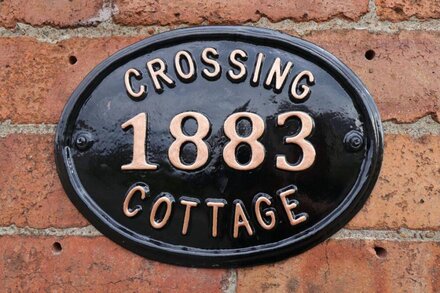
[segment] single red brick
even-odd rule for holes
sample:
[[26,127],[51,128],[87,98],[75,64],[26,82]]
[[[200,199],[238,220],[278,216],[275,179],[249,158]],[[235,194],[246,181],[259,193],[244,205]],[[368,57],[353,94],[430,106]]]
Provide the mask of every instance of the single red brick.
[[5,0],[0,2],[0,25],[11,28],[15,27],[17,22],[29,24],[35,26],[49,25],[59,27],[73,27],[86,24],[93,24],[94,20],[99,16],[100,11],[103,7],[103,0],[60,0],[54,1],[32,0]]
[[[346,240],[329,240],[302,254],[274,264],[262,266],[238,269],[237,278],[237,292],[339,292],[433,292],[439,289],[440,283],[440,271],[437,266],[440,259],[440,244],[435,242],[408,242],[386,241]],[[377,249],[379,255],[375,254]]]
[[0,226],[8,226],[13,224],[21,227],[28,226],[37,228],[54,227],[85,226],[89,224],[81,215],[66,196],[58,178],[54,161],[54,147],[52,135],[19,135],[15,134],[0,139]]
[[[228,283],[228,271],[217,269],[198,269],[173,266],[152,261],[136,255],[121,247],[104,237],[97,237],[89,238],[68,236],[64,237],[2,236],[0,240],[1,253],[0,262],[0,278],[2,282],[1,287],[4,292],[113,292],[220,292]],[[52,248],[55,242],[60,243],[61,250]]]
[[341,31],[321,31],[312,33],[305,38],[323,47],[338,57],[360,76],[373,96],[378,106],[383,120],[396,120],[400,122],[412,122],[426,115],[434,114],[438,122],[440,118],[440,85],[438,78],[440,62],[440,33],[436,32],[429,33],[420,31],[403,31],[397,34],[376,34],[365,31],[345,30]]
[[349,228],[363,228],[396,229],[403,227],[418,229],[440,229],[440,212],[439,208],[440,202],[440,136],[426,136],[419,139],[415,139],[398,135],[386,135],[384,159],[382,168],[378,182],[369,200],[359,213],[349,224]]
[[130,0],[116,0],[114,4],[117,12],[114,17],[116,23],[127,25],[147,25],[158,24],[162,25],[175,24],[200,24],[204,23],[217,24],[237,24],[257,21],[263,16],[274,22],[289,19],[296,21],[324,21],[336,17],[341,17],[352,20],[357,20],[363,15],[368,12],[368,0],[330,1],[319,0],[312,3],[306,0],[301,0],[293,1],[283,0],[274,2],[266,0],[228,1],[186,0],[182,1],[150,0],[146,1],[142,0],[128,1]]
[[413,17],[420,19],[440,18],[440,1],[436,0],[420,0],[416,1],[408,0],[376,0],[377,12],[379,18],[383,20],[387,20],[395,22],[403,20],[407,20]]

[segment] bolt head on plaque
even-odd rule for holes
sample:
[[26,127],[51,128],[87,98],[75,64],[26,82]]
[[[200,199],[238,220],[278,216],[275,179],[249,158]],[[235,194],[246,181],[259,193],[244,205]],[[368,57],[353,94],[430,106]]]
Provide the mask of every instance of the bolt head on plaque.
[[340,229],[361,209],[376,182],[382,161],[383,135],[379,114],[371,96],[355,74],[331,54],[311,43],[271,30],[239,26],[207,26],[176,30],[156,35],[123,49],[98,65],[75,90],[65,108],[57,128],[55,151],[57,169],[67,195],[84,216],[106,236],[135,253],[156,260],[180,265],[200,267],[228,267],[270,262],[303,252],[324,240]]

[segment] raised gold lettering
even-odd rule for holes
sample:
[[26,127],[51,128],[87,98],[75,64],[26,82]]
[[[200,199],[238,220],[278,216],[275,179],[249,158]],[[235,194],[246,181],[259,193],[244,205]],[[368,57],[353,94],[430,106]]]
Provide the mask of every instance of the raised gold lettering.
[[277,124],[282,127],[285,124],[286,120],[292,117],[296,117],[300,119],[301,123],[301,130],[297,135],[288,137],[285,138],[286,143],[297,144],[301,149],[303,153],[301,160],[296,165],[292,165],[288,163],[285,155],[276,155],[276,167],[279,169],[289,171],[301,171],[306,169],[310,167],[315,162],[316,152],[313,146],[309,141],[305,140],[311,133],[313,129],[314,123],[312,118],[307,113],[299,111],[293,111],[280,114],[278,117]]
[[301,72],[294,78],[294,79],[291,86],[290,91],[291,96],[296,99],[300,100],[306,98],[309,94],[311,90],[310,90],[309,86],[305,85],[306,84],[301,85],[302,93],[300,94],[297,93],[298,89],[299,85],[298,87],[299,82],[303,77],[307,77],[308,79],[308,83],[312,84],[316,81],[313,75],[310,71],[306,70]]
[[218,233],[218,212],[219,208],[223,208],[226,204],[227,203],[223,200],[208,200],[210,199],[206,200],[206,204],[207,206],[212,208],[212,237],[217,237]]
[[[263,135],[265,126],[262,118],[256,114],[247,112],[239,112],[231,115],[224,121],[224,129],[225,135],[231,140],[225,146],[223,152],[223,157],[226,164],[233,169],[244,171],[245,170],[251,170],[256,168],[264,161],[265,153],[265,147],[257,140]],[[236,149],[240,143],[245,143],[249,145],[252,153],[251,158],[247,164],[243,165],[239,163],[236,157]],[[252,131],[250,135],[246,137],[239,136],[236,130],[236,124],[238,120],[245,118],[250,119],[252,126]]]
[[[282,72],[281,71],[281,60],[278,56],[274,61],[272,66],[268,74],[266,79],[265,84],[268,88],[272,86],[276,92],[280,92],[286,80],[286,78],[289,73],[291,69],[293,64],[289,61],[285,66]],[[272,81],[275,79],[275,82]]]
[[[179,51],[175,56],[175,66],[176,72],[180,80],[184,81],[185,82],[189,82],[194,80],[196,76],[194,75],[196,74],[195,65],[194,61],[191,55],[188,51]],[[188,66],[188,71],[186,74],[183,70],[181,64],[184,59]]]
[[[158,229],[160,229],[164,227],[167,223],[171,215],[172,207],[174,200],[174,198],[169,194],[163,193],[156,199],[152,207],[152,209],[150,215],[150,224],[153,228]],[[166,208],[165,214],[161,220],[157,220],[157,212],[161,204],[165,204]]]
[[247,72],[244,64],[238,60],[237,59],[237,55],[241,60],[246,61],[247,59],[247,55],[245,51],[238,49],[231,51],[231,53],[229,59],[230,64],[235,68],[239,69],[239,73],[235,73],[233,69],[229,70],[227,74],[229,78],[233,81],[239,82],[244,80],[246,77]]
[[295,215],[292,210],[298,206],[298,201],[296,200],[292,200],[288,201],[287,197],[293,194],[297,191],[296,187],[292,186],[290,188],[286,190],[279,193],[279,196],[288,218],[291,225],[293,226],[303,222],[307,220],[307,214],[304,213],[299,215],[300,216],[295,216]]
[[143,201],[146,197],[146,193],[150,190],[146,190],[148,186],[144,186],[138,185],[133,187],[132,187],[127,194],[123,204],[123,210],[124,214],[128,217],[134,217],[143,209],[139,206],[132,210],[130,210],[129,205],[132,198],[136,192],[139,192]]
[[255,214],[258,222],[262,228],[266,230],[270,230],[274,228],[276,223],[276,221],[275,214],[273,210],[267,210],[264,212],[265,216],[270,218],[269,224],[263,219],[262,214],[261,207],[262,203],[266,204],[266,205],[270,206],[272,203],[269,197],[270,196],[262,195],[258,195],[256,196],[255,205]]
[[180,199],[180,203],[185,206],[185,213],[183,222],[182,235],[186,235],[188,231],[189,221],[190,221],[191,209],[193,207],[197,207],[199,203],[200,202],[196,199],[183,197],[183,198]]
[[148,163],[146,159],[146,143],[147,121],[147,116],[145,113],[141,113],[122,124],[121,127],[125,129],[130,126],[134,127],[133,128],[133,156],[131,164],[122,165],[120,170],[156,170],[159,166],[155,164]]
[[[170,123],[170,131],[172,135],[176,140],[169,146],[168,155],[169,159],[172,165],[177,168],[183,170],[194,170],[199,168],[206,164],[209,156],[209,150],[207,144],[202,140],[208,135],[210,128],[209,120],[203,114],[195,112],[185,112],[175,116]],[[181,159],[180,154],[182,145],[187,142],[191,142],[196,146],[197,152],[195,161],[191,164],[184,164]],[[189,118],[194,118],[197,122],[198,128],[196,133],[190,137],[182,132],[182,121]]]
[[202,74],[204,77],[209,79],[214,80],[220,77],[221,73],[221,69],[220,65],[216,60],[209,58],[209,54],[210,55],[216,59],[220,56],[219,55],[216,49],[212,48],[205,48],[202,52],[201,59],[202,57],[202,61],[205,65],[209,65],[213,67],[213,71],[209,71],[207,68],[203,69]]
[[265,57],[263,53],[258,53],[257,55],[257,59],[255,64],[255,68],[252,79],[251,80],[251,84],[255,86],[258,85],[260,77],[261,69],[264,58]]
[[156,58],[152,60],[147,62],[147,68],[150,76],[152,80],[156,91],[160,93],[164,90],[163,89],[161,81],[165,83],[166,85],[170,87],[174,87],[175,86],[175,82],[167,75],[167,68],[166,64],[163,60],[159,58]]
[[124,81],[126,89],[130,96],[137,99],[141,97],[146,94],[146,87],[143,85],[140,86],[139,91],[135,92],[133,89],[130,79],[133,75],[137,78],[138,78],[142,77],[141,73],[136,69],[132,68],[127,70],[124,77]]
[[233,237],[238,239],[239,233],[239,228],[244,226],[249,236],[253,236],[253,231],[251,227],[247,216],[245,212],[241,201],[237,199],[234,203],[235,207],[234,218]]

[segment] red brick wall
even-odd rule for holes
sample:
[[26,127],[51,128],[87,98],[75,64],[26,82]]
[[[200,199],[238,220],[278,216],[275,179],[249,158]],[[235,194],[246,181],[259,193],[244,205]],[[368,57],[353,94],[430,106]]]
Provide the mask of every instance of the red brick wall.
[[[172,291],[205,292],[427,292],[440,291],[440,2],[436,0],[345,0],[281,0],[211,1],[205,0],[159,1],[141,0],[2,0],[0,7],[0,292],[68,292],[77,291],[104,292],[165,292]],[[63,107],[74,88],[96,64],[121,48],[156,33],[183,26],[205,24],[249,24],[283,31],[309,40],[329,50],[355,71],[366,84],[374,97],[383,118],[385,131],[385,154],[383,168],[375,190],[364,208],[341,232],[304,254],[273,264],[241,269],[192,269],[167,265],[144,259],[129,252],[102,236],[78,213],[62,190],[54,165],[53,152],[54,129]]]

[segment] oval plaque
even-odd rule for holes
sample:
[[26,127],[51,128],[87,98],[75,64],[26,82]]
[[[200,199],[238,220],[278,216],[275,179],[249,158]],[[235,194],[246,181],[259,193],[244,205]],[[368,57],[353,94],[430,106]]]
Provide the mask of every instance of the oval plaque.
[[377,179],[382,159],[383,139],[380,117],[372,98],[361,82],[347,67],[326,51],[310,43],[275,31],[246,27],[218,26],[181,29],[157,35],[137,43],[115,54],[96,67],[76,89],[65,108],[58,126],[56,138],[56,164],[63,185],[72,202],[94,226],[117,243],[145,257],[170,263],[189,266],[238,266],[272,261],[304,251],[329,237],[348,222],[360,209],[368,197]]

